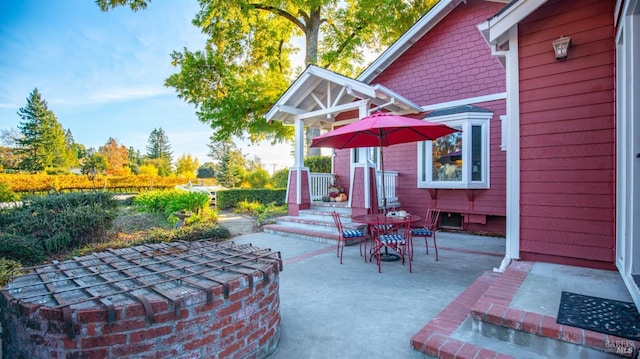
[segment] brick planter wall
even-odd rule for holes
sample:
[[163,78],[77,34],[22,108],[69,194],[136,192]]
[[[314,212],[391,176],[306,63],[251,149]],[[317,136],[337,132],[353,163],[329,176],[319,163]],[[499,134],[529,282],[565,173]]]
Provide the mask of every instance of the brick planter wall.
[[[3,353],[6,358],[189,358],[264,358],[275,350],[280,336],[279,287],[277,262],[245,276],[239,277],[212,287],[182,296],[178,299],[155,298],[111,307],[96,305],[92,307],[82,308],[49,306],[17,300],[15,295],[19,289],[4,288],[0,301]],[[108,302],[113,298],[105,297]]]

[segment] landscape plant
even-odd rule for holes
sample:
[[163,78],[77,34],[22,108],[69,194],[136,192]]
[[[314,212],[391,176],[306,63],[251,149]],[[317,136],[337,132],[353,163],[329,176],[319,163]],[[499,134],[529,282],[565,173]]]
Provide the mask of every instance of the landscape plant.
[[11,208],[0,211],[0,230],[3,234],[2,238],[4,242],[2,246],[5,252],[0,253],[2,257],[10,257],[24,263],[30,264],[39,260],[41,250],[47,255],[55,255],[92,242],[106,240],[106,235],[117,213],[117,202],[111,194],[103,192],[79,193],[59,194],[32,198],[25,202],[23,206]]
[[189,192],[175,189],[173,190],[159,190],[144,192],[136,196],[133,201],[133,205],[141,211],[149,212],[162,213],[166,215],[168,221],[176,223],[177,219],[174,213],[184,211],[192,214],[186,221],[187,224],[194,223],[205,220],[215,219],[215,213],[210,208],[210,198],[206,193],[198,192]]

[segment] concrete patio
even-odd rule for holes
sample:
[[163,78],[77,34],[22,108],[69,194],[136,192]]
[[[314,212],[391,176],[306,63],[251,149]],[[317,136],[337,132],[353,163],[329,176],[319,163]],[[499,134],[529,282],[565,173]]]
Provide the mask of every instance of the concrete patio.
[[[247,243],[281,252],[284,264],[280,279],[281,340],[271,358],[410,358],[439,357],[478,358],[519,358],[570,357],[611,357],[616,350],[611,344],[615,338],[583,330],[572,331],[554,323],[561,289],[593,295],[614,293],[615,299],[630,300],[617,273],[538,263],[516,262],[503,274],[494,273],[493,268],[499,265],[504,253],[504,239],[452,233],[438,233],[440,261],[436,261],[432,246],[429,256],[425,254],[424,241],[416,240],[413,273],[399,262],[382,262],[382,273],[378,273],[375,263],[365,263],[357,245],[345,247],[344,264],[340,265],[336,256],[335,245],[264,233],[253,233],[233,238],[236,243]],[[511,341],[486,337],[478,327],[478,322],[486,322],[483,328],[496,335],[511,337]],[[513,331],[524,332],[536,340],[514,341]],[[621,342],[626,352],[638,344],[627,340]],[[587,345],[601,350],[584,348],[585,340]],[[590,279],[578,281],[575,276]]]

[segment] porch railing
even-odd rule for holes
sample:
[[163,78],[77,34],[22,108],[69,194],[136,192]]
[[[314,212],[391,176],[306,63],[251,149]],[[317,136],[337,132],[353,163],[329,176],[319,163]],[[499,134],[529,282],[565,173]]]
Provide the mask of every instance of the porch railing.
[[[329,185],[334,184],[334,175],[325,173],[310,173],[310,183],[311,201],[321,201],[323,196],[327,196]],[[397,171],[385,171],[385,189],[387,204],[399,201],[396,192],[396,188],[398,173]],[[381,172],[377,171],[377,179],[378,187],[377,189],[379,206],[382,206]]]
[[[397,181],[398,173],[397,171],[384,171],[384,182],[386,198],[387,205],[399,201],[396,193],[396,185]],[[379,206],[382,206],[382,183],[381,179],[382,171],[376,171],[377,175],[377,179],[378,187],[377,189]]]
[[311,201],[321,201],[323,196],[327,196],[329,184],[330,185],[334,183],[334,175],[326,173],[310,173],[310,183]]

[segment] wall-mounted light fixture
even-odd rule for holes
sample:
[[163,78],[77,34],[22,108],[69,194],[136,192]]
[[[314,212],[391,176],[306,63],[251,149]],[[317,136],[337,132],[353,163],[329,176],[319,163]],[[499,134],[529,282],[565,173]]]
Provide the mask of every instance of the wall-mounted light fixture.
[[558,60],[566,59],[568,55],[568,50],[571,45],[571,37],[567,37],[561,36],[561,37],[557,39],[552,42],[555,53],[555,57],[557,61]]

